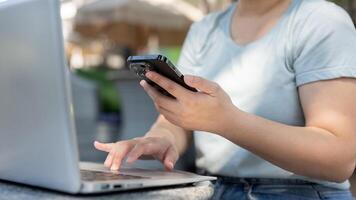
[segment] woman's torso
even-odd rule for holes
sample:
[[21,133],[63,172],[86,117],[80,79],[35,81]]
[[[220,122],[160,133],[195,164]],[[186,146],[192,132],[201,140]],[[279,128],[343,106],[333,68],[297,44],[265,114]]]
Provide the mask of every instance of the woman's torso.
[[[299,36],[294,34],[297,29],[303,29],[303,20],[315,9],[328,3],[322,0],[312,0],[306,5],[303,0],[294,0],[288,9],[273,29],[263,37],[245,46],[239,46],[231,39],[229,27],[236,4],[231,5],[226,11],[212,14],[191,28],[190,35],[194,36],[193,45],[194,55],[183,55],[178,65],[184,73],[195,74],[216,82],[229,94],[234,104],[241,110],[275,121],[294,126],[304,126],[304,118],[298,95],[298,81],[293,66],[293,58],[297,52],[292,42]],[[197,166],[210,173],[224,176],[266,178],[285,178],[311,180],[308,178],[299,176],[278,167],[250,152],[217,135],[198,131],[195,135],[197,154]],[[349,188],[349,182],[339,184],[316,180],[312,180],[330,186],[341,188]]]

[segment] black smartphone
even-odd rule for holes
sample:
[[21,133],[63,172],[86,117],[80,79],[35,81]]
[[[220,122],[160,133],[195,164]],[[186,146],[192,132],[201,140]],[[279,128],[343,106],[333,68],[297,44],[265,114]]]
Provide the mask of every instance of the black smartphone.
[[184,77],[172,63],[168,59],[168,58],[162,55],[140,55],[138,56],[130,56],[127,60],[130,70],[134,72],[138,77],[144,80],[163,94],[170,97],[175,97],[168,92],[152,81],[148,79],[145,75],[148,71],[154,71],[167,78],[173,81],[187,89],[191,91],[197,92],[197,90],[187,85],[184,81]]

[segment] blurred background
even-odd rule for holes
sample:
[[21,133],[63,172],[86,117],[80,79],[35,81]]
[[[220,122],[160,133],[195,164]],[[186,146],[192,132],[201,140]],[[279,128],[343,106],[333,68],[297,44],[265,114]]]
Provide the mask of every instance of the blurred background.
[[[72,72],[72,84],[76,122],[81,160],[89,161],[102,162],[106,155],[93,149],[92,144],[95,139],[104,142],[111,142],[141,136],[146,133],[158,114],[155,110],[150,99],[140,87],[138,79],[126,68],[126,60],[129,55],[159,53],[166,55],[173,63],[177,62],[184,39],[191,24],[203,18],[206,14],[223,9],[230,5],[233,0],[62,0],[61,14],[63,23],[63,33],[65,40],[67,62]],[[194,152],[192,147],[180,160],[177,168],[194,171]],[[356,0],[339,0],[334,2],[345,8],[356,22]],[[160,164],[154,161],[140,161],[136,166],[153,167],[160,167]]]

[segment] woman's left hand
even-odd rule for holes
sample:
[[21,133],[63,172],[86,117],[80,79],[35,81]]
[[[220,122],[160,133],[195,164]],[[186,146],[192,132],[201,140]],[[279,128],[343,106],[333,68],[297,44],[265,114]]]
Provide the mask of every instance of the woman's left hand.
[[190,86],[197,89],[200,92],[193,92],[166,78],[155,72],[147,72],[146,77],[148,78],[163,88],[177,99],[175,99],[165,96],[151,86],[145,81],[141,81],[140,83],[148,94],[152,98],[157,109],[168,121],[178,126],[188,130],[199,130],[217,133],[224,132],[227,127],[228,123],[233,115],[233,112],[237,110],[227,93],[216,83],[207,80],[200,77],[187,75],[184,78],[185,83]]

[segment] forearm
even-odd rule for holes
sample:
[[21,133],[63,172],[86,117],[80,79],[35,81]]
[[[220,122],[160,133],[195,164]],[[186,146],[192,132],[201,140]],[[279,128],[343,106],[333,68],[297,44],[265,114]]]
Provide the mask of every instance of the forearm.
[[353,138],[338,137],[337,133],[320,128],[314,127],[302,127],[290,126],[275,122],[253,115],[236,110],[231,112],[229,121],[221,135],[238,145],[250,151],[276,165],[280,167],[298,174],[311,177],[334,181],[341,181],[347,178],[354,169],[355,165],[354,161],[355,155],[355,151],[350,150],[350,146]]
[[162,95],[143,80],[142,85],[158,107],[158,111],[171,123],[188,130],[199,130],[218,134],[280,167],[300,175],[334,181],[342,181],[350,176],[355,167],[356,153],[356,126],[354,120],[356,116],[356,110],[354,106],[356,99],[356,79],[338,79],[327,81],[321,81],[303,85],[298,88],[301,103],[306,121],[306,127],[290,126],[275,122],[242,112],[234,105],[229,96],[218,84],[197,76],[185,75],[184,80],[189,87],[196,88],[199,92],[193,93],[155,72],[148,72],[146,76],[175,97],[177,99],[169,99]]
[[161,114],[153,125],[150,130],[146,135],[146,136],[157,137],[164,137],[171,141],[176,147],[179,153],[181,154],[185,152],[191,142],[192,138],[192,131],[188,131],[171,123],[165,119]]

